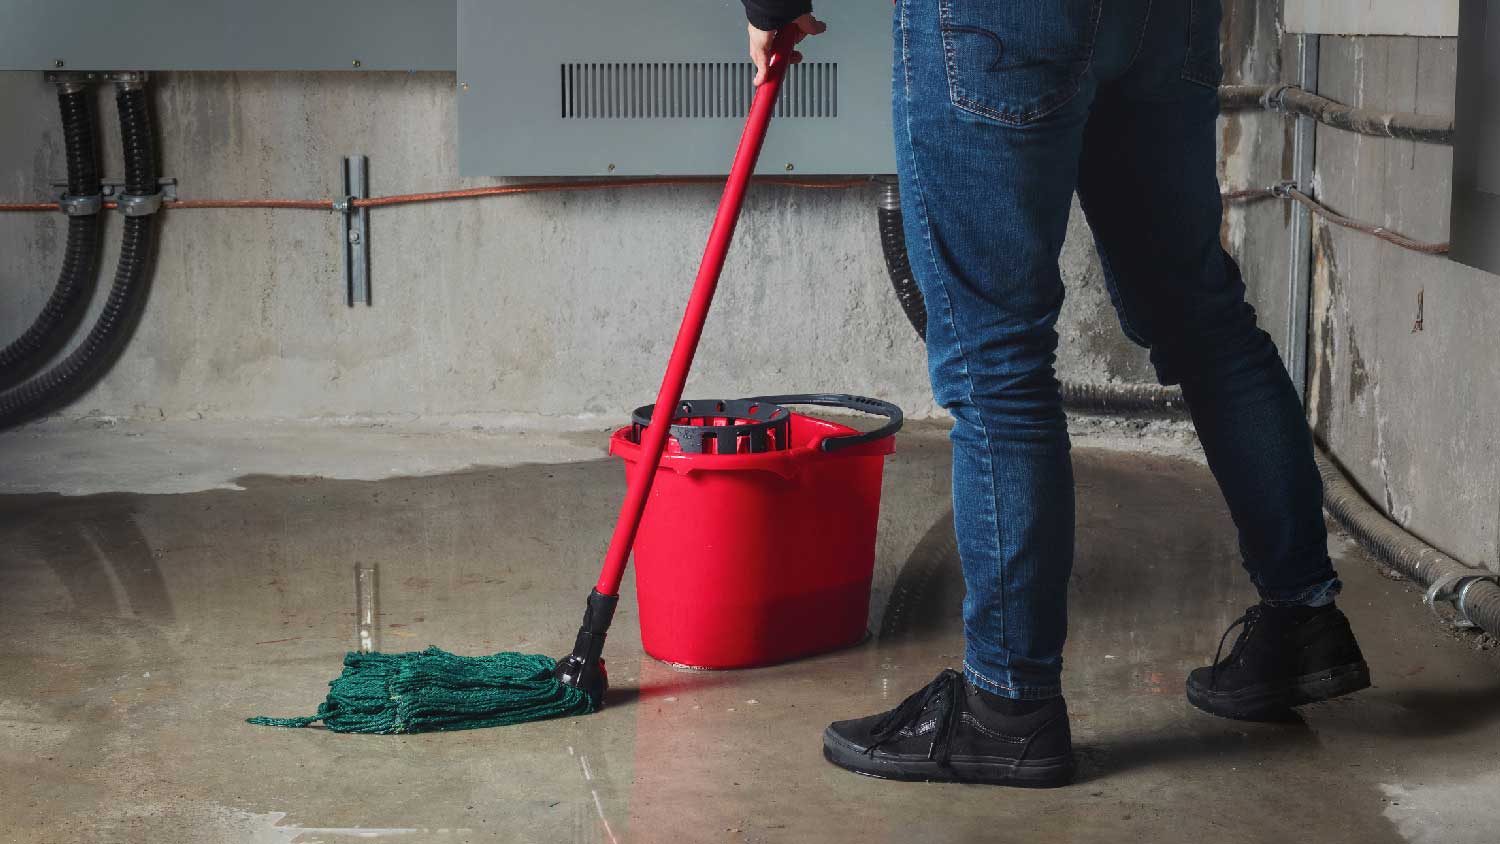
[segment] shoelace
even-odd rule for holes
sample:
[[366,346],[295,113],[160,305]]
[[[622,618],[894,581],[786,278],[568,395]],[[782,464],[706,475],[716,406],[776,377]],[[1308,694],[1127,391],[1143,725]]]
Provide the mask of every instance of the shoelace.
[[870,755],[881,745],[894,739],[904,730],[920,723],[923,715],[930,704],[936,701],[936,724],[927,755],[928,760],[948,761],[949,749],[962,712],[961,702],[966,692],[963,675],[953,669],[945,669],[930,683],[910,696],[876,723],[872,732],[872,742],[865,752]]
[[[1211,671],[1211,682],[1216,681],[1218,673],[1222,667],[1233,664],[1239,659],[1256,623],[1260,619],[1261,613],[1260,605],[1256,605],[1249,608],[1225,630],[1217,647]],[[1221,661],[1220,657],[1222,653],[1223,646],[1229,635],[1237,627],[1242,627],[1241,632],[1232,647],[1228,657]]]

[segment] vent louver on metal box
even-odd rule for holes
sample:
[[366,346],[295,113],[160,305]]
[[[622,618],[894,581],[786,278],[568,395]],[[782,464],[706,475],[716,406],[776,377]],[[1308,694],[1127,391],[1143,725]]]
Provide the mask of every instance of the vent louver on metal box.
[[[747,61],[744,10],[739,0],[473,0],[458,0],[457,100],[459,175],[522,177],[669,175],[721,175],[727,172],[754,94],[752,65]],[[894,172],[891,114],[892,8],[888,3],[838,3],[837,23],[800,47],[806,60],[790,68],[756,170],[763,175],[881,174]]]
[[[561,117],[565,119],[742,118],[747,115],[753,91],[754,66],[747,62],[619,62],[615,63],[568,63],[561,65]],[[829,62],[809,62],[790,67],[777,106],[776,116],[786,118],[837,118],[838,88],[838,63]]]

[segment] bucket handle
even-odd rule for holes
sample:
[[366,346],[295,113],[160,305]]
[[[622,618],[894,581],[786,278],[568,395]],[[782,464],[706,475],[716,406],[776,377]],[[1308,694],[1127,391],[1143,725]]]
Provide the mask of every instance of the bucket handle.
[[887,423],[873,431],[830,437],[820,440],[819,447],[825,454],[895,435],[901,428],[904,420],[902,409],[890,402],[856,395],[819,393],[770,396],[761,396],[749,400],[779,405],[808,405],[846,408],[874,415],[886,417]]

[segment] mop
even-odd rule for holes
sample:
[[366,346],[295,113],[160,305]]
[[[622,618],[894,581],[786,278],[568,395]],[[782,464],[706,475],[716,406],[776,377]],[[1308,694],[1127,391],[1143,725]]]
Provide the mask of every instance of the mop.
[[[285,727],[305,727],[320,721],[334,732],[387,734],[472,729],[592,713],[602,707],[608,684],[602,650],[618,599],[619,588],[656,471],[640,471],[630,480],[598,581],[589,597],[573,651],[559,662],[542,655],[506,652],[476,657],[459,656],[431,646],[424,651],[403,653],[347,652],[342,674],[331,682],[329,693],[315,715],[293,718],[250,717],[250,724]],[[755,91],[750,110],[648,427],[641,438],[642,466],[658,466],[708,314],[740,212],[799,29],[792,25],[778,32],[766,79]]]

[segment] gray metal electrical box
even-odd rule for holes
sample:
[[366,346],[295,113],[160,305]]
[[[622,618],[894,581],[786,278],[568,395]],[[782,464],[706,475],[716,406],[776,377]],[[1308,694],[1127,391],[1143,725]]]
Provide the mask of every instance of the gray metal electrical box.
[[[743,7],[736,0],[352,0],[136,0],[0,0],[0,70],[446,70],[457,69],[460,173],[469,176],[697,175],[726,173],[752,96]],[[790,69],[760,162],[759,172],[800,175],[889,173],[895,171],[890,122],[891,6],[874,0],[825,6],[830,32],[803,43],[806,63]]]
[[[743,8],[737,0],[549,0],[458,0],[459,163],[464,176],[694,175],[727,173],[752,94]],[[891,120],[891,6],[883,1],[826,6],[830,31],[802,43],[806,63],[791,68],[759,162],[759,174],[861,174],[894,172]]]
[[455,0],[131,0],[0,0],[0,70],[276,71],[281,70],[453,70],[455,63]]

